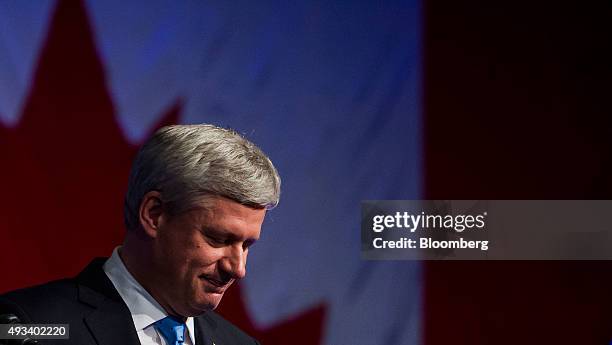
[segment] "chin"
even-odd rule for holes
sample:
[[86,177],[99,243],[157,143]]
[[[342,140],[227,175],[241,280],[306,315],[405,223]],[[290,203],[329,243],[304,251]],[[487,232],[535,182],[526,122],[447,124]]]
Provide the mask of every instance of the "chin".
[[201,299],[192,304],[193,308],[198,314],[202,314],[208,311],[216,309],[220,302],[222,296],[218,297],[209,297]]
[[213,310],[217,308],[221,301],[222,296],[221,296],[216,299],[211,300],[210,299],[206,305],[206,309],[211,310]]

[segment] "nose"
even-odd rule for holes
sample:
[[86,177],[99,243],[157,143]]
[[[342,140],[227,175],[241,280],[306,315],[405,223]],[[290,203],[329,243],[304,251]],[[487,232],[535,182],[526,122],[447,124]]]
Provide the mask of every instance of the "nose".
[[247,252],[243,249],[241,245],[234,245],[226,248],[227,252],[222,263],[223,265],[223,269],[234,279],[239,279],[243,278],[246,274],[246,264]]

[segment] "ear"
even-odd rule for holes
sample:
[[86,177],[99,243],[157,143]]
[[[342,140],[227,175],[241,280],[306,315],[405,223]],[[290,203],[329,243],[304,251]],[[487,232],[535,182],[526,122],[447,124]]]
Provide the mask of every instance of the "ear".
[[160,224],[164,215],[160,191],[150,191],[144,195],[139,208],[139,222],[145,234],[152,238],[157,237]]

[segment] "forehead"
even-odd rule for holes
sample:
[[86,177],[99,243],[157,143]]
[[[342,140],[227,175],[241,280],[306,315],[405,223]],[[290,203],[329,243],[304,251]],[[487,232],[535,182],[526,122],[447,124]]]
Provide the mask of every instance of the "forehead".
[[259,233],[266,213],[266,209],[255,209],[241,204],[229,199],[222,197],[207,197],[196,204],[196,208],[192,210],[195,220],[203,227],[209,227],[226,232],[230,232],[237,236],[244,237],[259,237]]

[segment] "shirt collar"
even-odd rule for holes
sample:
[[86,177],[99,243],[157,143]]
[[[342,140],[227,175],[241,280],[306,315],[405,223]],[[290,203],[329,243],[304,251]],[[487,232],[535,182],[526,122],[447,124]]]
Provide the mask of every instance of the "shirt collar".
[[[137,332],[149,327],[154,323],[168,316],[168,315],[158,302],[152,297],[132,275],[127,269],[119,255],[119,251],[120,245],[113,250],[112,256],[104,263],[104,271],[115,287],[119,294],[127,305],[132,317]],[[186,321],[189,336],[193,345],[195,344],[194,335],[194,322],[193,317],[188,317]]]

